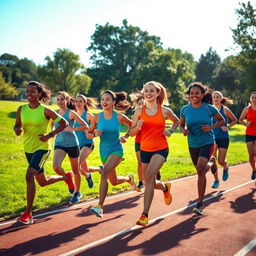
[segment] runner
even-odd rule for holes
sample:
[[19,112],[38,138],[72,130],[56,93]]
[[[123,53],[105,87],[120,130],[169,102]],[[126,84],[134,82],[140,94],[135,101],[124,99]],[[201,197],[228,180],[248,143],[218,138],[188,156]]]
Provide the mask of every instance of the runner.
[[[185,97],[189,100],[189,104],[183,106],[180,111],[180,129],[184,136],[188,136],[188,142],[190,155],[198,175],[198,202],[196,206],[193,210],[193,212],[199,215],[203,215],[203,202],[206,186],[206,173],[210,168],[214,174],[217,170],[216,159],[211,157],[214,149],[214,134],[212,129],[216,128],[224,124],[224,120],[217,108],[205,102],[209,102],[209,94],[206,87],[199,82],[195,82],[189,85],[188,89],[185,93]],[[211,118],[216,117],[217,122],[212,125]]]
[[[141,162],[140,155],[140,145],[141,135],[140,131],[139,131],[135,138],[135,150],[137,162],[137,173],[139,181],[138,185],[136,186],[136,190],[137,192],[141,192],[141,190],[143,187],[144,176],[142,172]],[[137,108],[142,106],[143,104],[143,95],[140,93],[131,93],[130,96],[132,104],[132,106],[131,107],[136,110]]]
[[110,90],[107,90],[101,94],[101,104],[103,111],[95,116],[95,117],[89,128],[88,134],[87,138],[98,136],[100,136],[100,154],[101,160],[104,166],[101,171],[100,194],[99,202],[97,206],[90,209],[90,212],[94,214],[98,217],[103,217],[103,206],[108,190],[108,179],[113,186],[121,184],[125,182],[129,183],[132,189],[135,190],[136,185],[135,184],[133,175],[131,174],[128,176],[116,176],[116,167],[119,165],[123,158],[123,148],[121,142],[124,143],[129,136],[127,132],[125,136],[119,138],[120,134],[120,128],[121,124],[124,124],[130,128],[132,121],[123,114],[122,115],[113,110],[124,111],[128,109],[130,105],[127,101],[127,95],[125,92],[121,92],[115,93]]
[[[80,150],[79,163],[79,168],[80,174],[82,174],[86,179],[89,188],[92,188],[94,184],[92,178],[92,174],[89,172],[96,171],[100,171],[100,170],[99,166],[95,171],[95,168],[89,170],[87,164],[87,157],[90,155],[94,148],[94,144],[92,139],[88,139],[85,134],[83,130],[76,130],[75,132],[77,136],[79,143]],[[94,108],[98,105],[98,101],[97,100],[93,98],[89,98],[81,94],[79,94],[78,96],[77,94],[75,101],[75,105],[76,111],[81,118],[88,124],[89,126],[92,121],[94,116],[92,113],[88,112],[90,108]],[[74,127],[80,127],[81,125],[77,122],[75,122]]]
[[[74,175],[75,186],[69,186],[69,192],[74,195],[69,203],[75,203],[79,201],[82,196],[80,190],[81,178],[80,173],[78,169],[79,163],[79,146],[77,137],[74,131],[81,131],[85,132],[88,128],[88,126],[85,121],[81,119],[79,115],[74,111],[71,110],[75,108],[74,105],[74,100],[68,93],[64,91],[57,92],[57,104],[60,109],[56,111],[67,120],[69,125],[65,130],[59,133],[56,137],[54,147],[54,151],[53,168],[57,174],[64,176],[71,175],[71,173],[66,173],[62,167],[63,160],[65,159],[66,154],[68,154],[69,159],[71,166],[72,171]],[[81,125],[79,127],[75,127],[74,124],[75,121]],[[52,128],[53,126],[57,127],[59,125],[55,122],[52,122]]]
[[[245,139],[247,147],[249,157],[249,161],[252,168],[251,180],[255,180],[256,178],[256,163],[255,165],[256,159],[256,109],[256,91],[253,91],[250,95],[250,101],[251,105],[244,108],[239,119],[239,123],[245,126],[246,126],[246,130]],[[247,122],[244,122],[244,119],[247,119]]]
[[[144,208],[141,216],[137,222],[136,225],[146,226],[148,223],[148,215],[154,194],[154,189],[163,190],[164,200],[167,205],[171,205],[172,197],[170,193],[171,184],[168,182],[162,183],[156,179],[156,175],[166,160],[169,152],[166,136],[168,137],[172,134],[179,124],[179,119],[170,108],[164,107],[163,104],[168,105],[168,101],[166,89],[159,82],[151,81],[144,84],[142,91],[145,104],[137,109],[134,114],[132,126],[130,133],[131,136],[136,136],[140,131],[141,135],[140,154],[142,165],[142,171],[145,176]],[[172,127],[167,131],[165,131],[165,120],[168,119],[173,122]]]
[[[233,104],[232,100],[225,97],[223,97],[222,93],[219,91],[214,91],[212,94],[212,101],[214,106],[219,110],[220,114],[224,117],[225,121],[225,123],[223,126],[219,127],[213,129],[216,143],[213,154],[218,161],[219,165],[223,166],[223,171],[222,180],[225,181],[228,179],[229,175],[229,169],[228,164],[226,160],[227,151],[229,146],[229,135],[228,130],[232,127],[237,123],[237,119],[230,109],[225,105],[229,104]],[[219,180],[218,175],[218,171],[217,171],[213,174],[215,179],[215,180],[212,185],[212,188],[218,188],[220,183]],[[213,116],[213,124],[217,121]],[[231,121],[228,126],[228,124],[229,119]]]
[[[66,121],[54,111],[41,104],[41,102],[47,102],[51,97],[51,92],[42,84],[36,81],[29,81],[26,87],[26,97],[29,103],[19,107],[16,114],[16,121],[14,127],[14,132],[18,137],[23,131],[24,139],[24,150],[29,165],[26,173],[27,195],[27,205],[25,210],[17,220],[18,221],[24,224],[29,224],[33,223],[32,208],[36,191],[35,178],[41,187],[52,184],[59,181],[65,181],[72,184],[72,180],[70,176],[46,176],[44,172],[44,165],[50,153],[48,141],[51,137],[53,137],[64,129],[68,125]],[[48,128],[50,119],[55,120],[59,125],[56,129],[48,133]]]

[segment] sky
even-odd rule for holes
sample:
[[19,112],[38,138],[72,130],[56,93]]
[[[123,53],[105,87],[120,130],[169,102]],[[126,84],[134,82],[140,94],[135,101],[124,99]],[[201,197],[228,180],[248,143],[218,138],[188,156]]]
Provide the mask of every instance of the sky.
[[146,0],[51,0],[0,0],[0,55],[7,53],[15,55],[21,58],[25,57],[32,60],[37,64],[45,64],[45,56],[52,57],[54,52],[59,48],[66,48],[79,55],[81,61],[86,67],[90,66],[90,53],[85,50],[91,44],[91,37],[95,31],[96,24],[103,25],[107,23],[121,27],[123,19],[127,19],[129,25],[136,26],[152,35],[159,36],[164,48],[176,48],[191,53],[197,61],[202,54],[206,53],[211,46],[222,59],[235,52],[225,50],[234,48],[231,28],[235,28],[237,23],[237,16],[234,10],[239,8],[239,2],[248,2],[239,0]]

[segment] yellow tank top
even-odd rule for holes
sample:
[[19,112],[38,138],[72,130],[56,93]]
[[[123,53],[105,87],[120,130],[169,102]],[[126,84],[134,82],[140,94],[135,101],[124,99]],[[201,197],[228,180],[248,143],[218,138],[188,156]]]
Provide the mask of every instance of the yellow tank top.
[[40,104],[37,108],[33,109],[30,108],[28,104],[21,106],[21,117],[22,127],[24,132],[23,136],[24,140],[24,151],[27,153],[33,153],[38,150],[42,149],[44,150],[48,150],[49,148],[49,144],[47,140],[47,142],[43,142],[39,139],[38,135],[41,134],[46,134],[48,131],[50,119],[49,121],[45,116],[44,112],[45,108],[44,106]]

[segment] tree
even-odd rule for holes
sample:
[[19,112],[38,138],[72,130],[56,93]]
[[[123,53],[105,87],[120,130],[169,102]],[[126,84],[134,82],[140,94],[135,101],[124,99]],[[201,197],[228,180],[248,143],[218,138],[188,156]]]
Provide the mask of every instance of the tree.
[[4,76],[3,78],[1,71],[0,74],[0,98],[1,100],[6,99],[13,99],[19,94],[16,88],[9,83],[8,83],[4,80]]
[[223,62],[220,66],[218,66],[214,73],[213,77],[214,83],[214,87],[213,89],[222,91],[223,95],[230,98],[234,100],[234,105],[230,106],[233,111],[238,117],[244,107],[246,102],[248,101],[248,97],[246,95],[248,89],[244,83],[242,76],[243,72],[244,72],[243,68],[240,63],[239,57],[235,56],[228,56]]
[[142,31],[137,27],[132,26],[128,24],[127,20],[123,20],[122,27],[113,26],[108,23],[104,26],[96,25],[96,29],[91,38],[93,40],[87,50],[93,53],[90,59],[92,62],[92,67],[88,69],[89,76],[93,79],[90,94],[96,95],[101,90],[108,88],[115,91],[124,90],[130,92],[138,87],[137,76],[138,69],[143,65],[147,65],[150,60],[149,56],[151,52],[157,49],[162,49],[161,45],[160,38],[155,36],[150,36],[148,32]]
[[196,73],[196,80],[199,81],[200,81],[209,86],[211,86],[213,83],[213,74],[215,69],[220,65],[221,61],[220,57],[219,56],[216,51],[213,51],[211,46],[205,55],[201,55],[197,65],[195,73]]
[[26,58],[20,59],[17,56],[6,53],[0,56],[0,71],[2,74],[4,78],[7,83],[11,83],[13,85],[17,88],[25,86],[26,83],[30,80],[36,80],[37,78],[37,67],[34,62]]
[[[81,81],[78,77],[84,69],[83,65],[79,61],[79,56],[67,49],[58,49],[54,54],[52,60],[48,55],[45,59],[47,64],[43,66],[40,66],[38,72],[41,79],[55,92],[64,90],[68,92],[73,93],[77,92],[78,85],[81,87]],[[86,86],[89,87],[88,83]]]
[[249,90],[254,90],[256,87],[256,82],[255,78],[256,76],[256,9],[252,5],[250,1],[246,3],[240,3],[240,9],[236,10],[238,22],[236,29],[232,29],[234,42],[240,49],[239,60],[244,69],[243,76],[242,74],[244,80],[247,85]]

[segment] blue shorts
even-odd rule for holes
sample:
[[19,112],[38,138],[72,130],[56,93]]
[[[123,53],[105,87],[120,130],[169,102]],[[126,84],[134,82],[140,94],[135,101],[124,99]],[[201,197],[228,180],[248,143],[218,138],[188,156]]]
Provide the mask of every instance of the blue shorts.
[[54,146],[54,150],[59,149],[60,149],[67,153],[70,158],[75,158],[79,157],[80,151],[78,146],[68,147],[64,147],[56,145]]
[[256,136],[250,135],[245,135],[245,141],[248,142],[255,142],[256,140]]
[[197,148],[193,148],[189,147],[189,151],[192,161],[195,167],[197,164],[199,156],[200,157],[204,157],[208,159],[208,161],[211,157],[214,149],[214,144],[210,144]]
[[33,153],[29,153],[25,152],[26,157],[29,164],[29,168],[31,168],[35,169],[38,173],[42,173],[44,172],[44,168],[43,167],[50,154],[50,150],[38,150]]
[[215,137],[215,143],[216,141],[217,148],[221,148],[228,149],[229,145],[229,138],[216,139]]
[[168,156],[169,150],[170,149],[166,148],[161,150],[151,152],[145,151],[140,150],[140,155],[142,164],[143,163],[149,163],[153,155],[158,154],[164,157],[165,160],[165,162]]
[[80,147],[80,151],[83,147],[86,147],[92,150],[93,152],[94,147],[94,143],[90,143],[86,144]]

